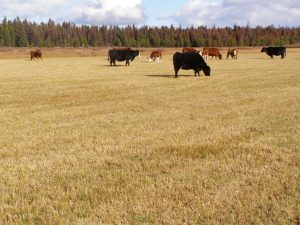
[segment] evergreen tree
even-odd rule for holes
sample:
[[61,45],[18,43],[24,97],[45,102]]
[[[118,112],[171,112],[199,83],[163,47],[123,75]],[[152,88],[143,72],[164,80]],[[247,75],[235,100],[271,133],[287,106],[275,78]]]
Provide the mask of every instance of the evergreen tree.
[[147,47],[186,47],[190,46],[199,47],[213,46],[217,47],[228,46],[255,46],[278,45],[282,46],[292,44],[300,43],[300,27],[293,28],[268,26],[264,28],[259,26],[252,28],[249,26],[243,27],[235,25],[232,27],[218,28],[214,26],[210,28],[205,26],[184,28],[171,26],[151,27],[146,26],[136,27],[135,25],[123,27],[113,26],[77,26],[73,23],[65,22],[61,24],[57,24],[51,19],[46,23],[42,22],[39,24],[17,18],[12,21],[4,17],[0,26],[0,46],[13,47],[39,46],[52,47],[56,46],[67,47],[87,47],[110,46]]

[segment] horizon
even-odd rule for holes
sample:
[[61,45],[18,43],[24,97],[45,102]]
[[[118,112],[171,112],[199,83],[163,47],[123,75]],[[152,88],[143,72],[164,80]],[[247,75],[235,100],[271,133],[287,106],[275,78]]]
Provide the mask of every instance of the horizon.
[[[47,22],[51,19],[57,24],[64,22],[69,22],[77,25],[98,26],[104,25],[121,27],[134,25],[140,27],[146,26],[153,27],[171,26],[185,28],[196,27],[221,28],[238,26],[243,27],[248,26],[252,28],[259,27],[299,27],[300,13],[300,2],[295,0],[268,0],[264,2],[255,0],[250,3],[244,0],[174,0],[170,5],[167,0],[163,2],[156,0],[128,0],[125,4],[110,0],[67,0],[63,2],[56,0],[14,0],[8,1],[0,0],[0,18],[6,17],[9,21],[18,18],[36,23]],[[43,7],[47,4],[47,8]]]

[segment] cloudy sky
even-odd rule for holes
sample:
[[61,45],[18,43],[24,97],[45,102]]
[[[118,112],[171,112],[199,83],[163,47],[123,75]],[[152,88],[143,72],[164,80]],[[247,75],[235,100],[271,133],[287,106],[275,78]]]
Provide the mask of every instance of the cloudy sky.
[[57,22],[70,21],[80,24],[107,25],[126,25],[130,24],[155,26],[168,25],[172,24],[176,26],[199,26],[204,25],[211,26],[215,25],[220,27],[237,25],[264,26],[270,25],[279,26],[300,26],[300,0],[198,0],[0,0],[0,18],[6,17],[12,19],[18,16],[22,19],[26,18],[35,22],[46,21],[51,18]]

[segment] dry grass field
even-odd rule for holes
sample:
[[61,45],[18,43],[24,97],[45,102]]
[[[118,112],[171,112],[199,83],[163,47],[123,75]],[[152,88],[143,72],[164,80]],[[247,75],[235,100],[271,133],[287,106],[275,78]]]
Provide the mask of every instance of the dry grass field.
[[192,71],[180,71],[178,80],[174,78],[171,50],[164,52],[163,63],[146,63],[147,50],[128,67],[121,63],[117,67],[109,68],[105,50],[93,51],[93,55],[84,54],[72,57],[56,57],[46,52],[44,61],[31,62],[27,54],[12,57],[13,53],[1,53],[0,65],[0,224],[169,224],[300,224],[300,49],[288,49],[287,57],[283,60],[276,57],[273,61],[258,49],[240,51],[239,60],[207,60],[212,70],[212,77],[194,77]]

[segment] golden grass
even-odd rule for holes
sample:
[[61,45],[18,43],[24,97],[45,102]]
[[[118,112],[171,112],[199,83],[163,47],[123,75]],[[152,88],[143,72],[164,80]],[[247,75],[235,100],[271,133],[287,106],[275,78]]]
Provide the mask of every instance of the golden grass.
[[31,62],[27,57],[0,60],[0,166],[0,224],[298,224],[300,216],[300,169],[299,140],[300,108],[300,50],[290,49],[285,60],[277,59],[271,60],[258,50],[241,51],[238,60],[207,60],[212,69],[212,77],[194,77],[192,71],[179,71],[179,78],[175,79],[170,53],[164,54],[162,63],[146,63],[145,55],[135,60],[129,68],[122,63],[113,68],[107,66],[106,52],[96,57],[85,57],[47,58],[43,61]]

